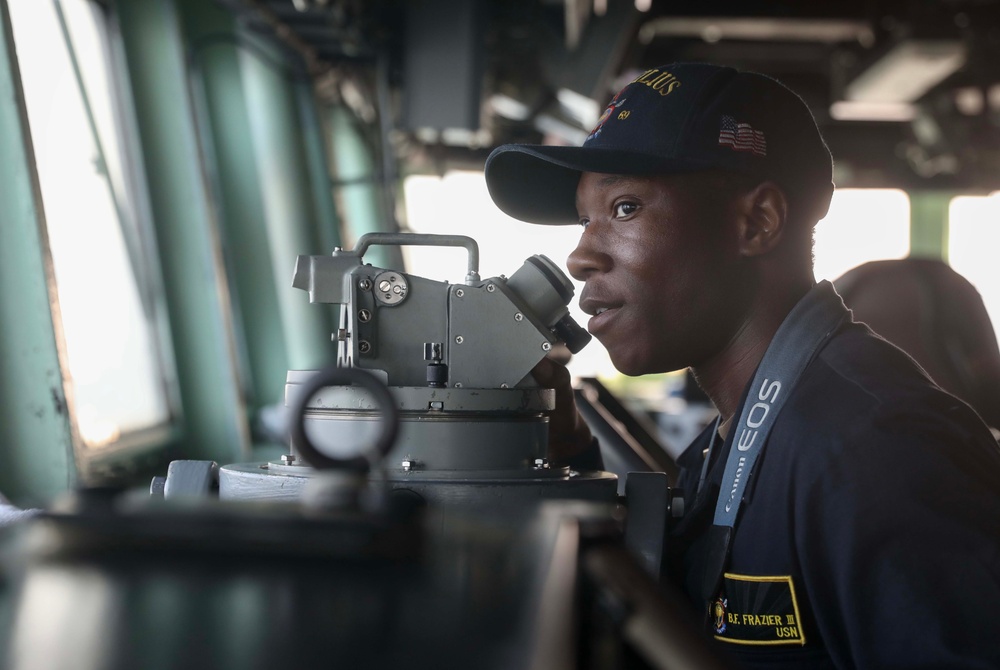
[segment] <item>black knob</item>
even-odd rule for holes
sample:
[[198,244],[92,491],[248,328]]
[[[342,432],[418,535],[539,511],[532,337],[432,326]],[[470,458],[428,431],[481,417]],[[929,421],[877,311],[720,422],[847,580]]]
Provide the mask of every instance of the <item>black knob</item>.
[[592,339],[591,335],[573,319],[571,315],[567,314],[558,321],[553,329],[558,338],[562,340],[573,354],[575,354],[582,350]]
[[430,361],[427,366],[426,376],[426,380],[429,387],[445,387],[448,379],[448,365],[441,363],[443,356],[443,345],[440,343],[424,343],[424,360]]

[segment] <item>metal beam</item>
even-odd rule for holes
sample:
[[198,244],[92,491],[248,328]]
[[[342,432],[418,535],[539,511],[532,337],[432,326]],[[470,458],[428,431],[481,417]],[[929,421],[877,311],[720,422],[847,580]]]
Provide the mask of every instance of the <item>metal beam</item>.
[[[376,170],[374,154],[361,132],[360,123],[346,107],[337,106],[326,109],[330,129],[331,155],[335,174],[338,184],[335,192],[349,236],[355,241],[368,232],[397,232],[393,223],[384,214],[385,199],[381,197],[380,189],[384,187]],[[378,267],[403,269],[403,257],[398,247],[377,247],[365,259]]]
[[0,302],[0,424],[2,428],[0,490],[19,505],[38,505],[72,486],[77,479],[73,445],[80,444],[70,409],[71,404],[57,299],[40,192],[8,10],[6,0],[0,0],[0,157]]
[[[303,145],[298,86],[308,85],[307,80],[293,78],[294,70],[281,71],[254,53],[242,49],[240,53],[240,67],[246,98],[252,142],[256,156],[255,165],[260,183],[275,285],[289,364],[292,369],[317,369],[334,360],[335,350],[330,344],[329,335],[333,326],[329,312],[310,306],[290,284],[295,261],[299,254],[330,253],[332,249],[322,249],[315,234],[316,220],[308,159]],[[284,378],[277,385],[283,389]]]
[[248,402],[253,406],[273,403],[281,399],[288,361],[268,240],[262,185],[259,180],[240,62],[240,47],[232,15],[212,3],[184,0],[179,5],[190,55],[199,125],[214,194],[217,200],[231,294],[238,313],[237,323],[250,385]]
[[328,253],[336,246],[342,246],[341,222],[336,210],[331,183],[332,169],[326,138],[329,130],[322,120],[319,105],[312,86],[299,82],[295,87],[299,103],[304,150],[305,151],[314,202],[314,225],[321,249]]
[[155,228],[161,257],[184,415],[184,438],[181,445],[183,456],[229,462],[245,459],[249,452],[249,433],[236,360],[231,311],[218,231],[208,194],[192,108],[183,41],[173,0],[117,0],[116,7],[122,28],[130,80],[135,102]]

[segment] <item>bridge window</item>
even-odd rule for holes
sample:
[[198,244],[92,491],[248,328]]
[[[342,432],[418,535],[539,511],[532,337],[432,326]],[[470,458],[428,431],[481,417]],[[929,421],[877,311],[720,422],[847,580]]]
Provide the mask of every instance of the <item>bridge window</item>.
[[1000,273],[997,269],[997,251],[1000,247],[1000,190],[987,197],[962,196],[954,198],[950,204],[948,255],[949,264],[974,285],[982,297],[994,328],[1000,338]]
[[904,191],[888,189],[837,189],[834,194],[828,215],[816,225],[814,252],[815,256],[814,271],[816,279],[834,280],[851,268],[870,261],[905,258],[910,252],[910,221],[909,200]]
[[[471,237],[479,243],[481,260],[480,274],[484,278],[501,275],[511,276],[530,255],[545,254],[566,272],[566,260],[578,242],[580,230],[575,226],[544,226],[522,222],[507,216],[497,208],[490,198],[483,173],[470,171],[452,171],[442,177],[418,175],[406,178],[404,189],[409,229],[414,232],[442,234],[463,234]],[[463,250],[420,247],[404,247],[404,257],[410,272],[436,280],[461,281],[464,277],[465,259]],[[569,367],[574,375],[611,377],[617,374],[604,347],[595,339],[574,358]],[[574,280],[576,292],[569,308],[577,322],[585,326],[590,317],[580,310],[578,303],[583,284]]]
[[[489,198],[482,172],[449,172],[444,177],[412,176],[405,181],[405,194],[410,228],[416,232],[466,234],[476,239],[481,247],[482,277],[513,273],[528,254],[545,253],[564,268],[566,259],[577,243],[578,231],[574,227],[533,225],[512,219],[498,210]],[[835,192],[828,216],[816,226],[815,271],[817,279],[835,279],[848,270],[866,261],[906,257],[909,251],[909,201],[904,191],[884,189],[842,189]],[[458,281],[464,266],[462,251],[450,249],[406,248],[404,252],[410,271],[435,279]],[[613,377],[617,374],[599,342],[594,341],[577,356],[570,367],[576,375]],[[575,299],[570,310],[583,325],[589,317],[581,313]],[[578,298],[583,285],[576,281]]]
[[85,446],[93,450],[107,445],[149,441],[168,426],[172,415],[168,352],[161,314],[163,298],[150,237],[142,224],[147,223],[144,202],[137,187],[137,160],[129,151],[132,128],[116,75],[117,61],[108,17],[103,6],[88,0],[8,0],[44,211],[79,431]]

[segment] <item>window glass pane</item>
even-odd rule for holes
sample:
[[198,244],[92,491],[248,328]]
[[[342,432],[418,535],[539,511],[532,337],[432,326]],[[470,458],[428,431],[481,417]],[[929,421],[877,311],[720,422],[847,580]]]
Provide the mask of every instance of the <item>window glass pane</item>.
[[[479,242],[481,251],[481,275],[485,277],[513,273],[525,258],[535,253],[545,253],[565,270],[565,261],[577,243],[580,230],[572,226],[543,226],[524,223],[508,217],[497,209],[490,199],[482,172],[448,172],[443,178],[432,176],[410,176],[404,186],[409,226],[414,232],[469,235]],[[815,269],[817,279],[835,279],[849,269],[867,261],[906,257],[909,249],[909,199],[901,190],[843,189],[835,192],[828,216],[816,226]],[[460,281],[464,270],[464,252],[459,249],[404,248],[404,254],[411,272],[434,279]],[[575,375],[612,377],[617,375],[605,349],[594,339],[569,365]],[[574,281],[578,291],[569,311],[584,326],[589,317],[580,311],[577,302],[583,284]]]
[[834,192],[829,214],[816,225],[814,252],[815,256],[814,271],[817,280],[827,279],[832,281],[848,270],[869,261],[904,258],[909,254],[909,233],[910,225],[909,200],[904,191],[885,189],[839,189]]
[[1000,272],[997,261],[997,251],[1000,247],[1000,191],[988,197],[957,197],[951,201],[949,216],[949,264],[974,285],[982,297],[995,331],[1000,335]]
[[113,192],[107,169],[122,174],[119,148],[112,109],[106,44],[97,8],[85,0],[68,0],[62,3],[93,103],[94,124],[100,129],[105,156],[102,160],[53,2],[46,0],[8,0],[40,183],[75,396],[78,425],[86,445],[94,447],[113,442],[120,434],[168,422],[170,413],[150,314],[143,304],[122,229],[128,208],[116,206],[116,196],[125,203],[123,187]]
[[[481,253],[481,274],[483,278],[514,272],[527,256],[543,252],[565,270],[565,261],[576,245],[582,230],[575,226],[540,226],[517,221],[500,212],[489,197],[482,172],[448,172],[444,177],[410,176],[404,183],[408,222],[413,232],[469,235],[479,242]],[[899,190],[845,190],[836,191],[828,216],[817,226],[815,252],[817,279],[834,279],[853,266],[872,260],[905,257],[909,249],[909,199]],[[601,343],[594,339],[568,366],[574,376],[600,376],[635,412],[656,411],[663,441],[674,454],[683,449],[713,415],[711,409],[694,401],[688,406],[682,399],[683,375],[655,375],[629,380],[618,373]],[[462,281],[466,261],[462,250],[411,247],[403,249],[409,272],[437,280]],[[569,311],[584,326],[590,318],[577,307],[582,283],[573,281],[577,291]]]
[[[433,176],[411,176],[406,179],[404,189],[409,227],[414,232],[440,234],[460,234],[470,236],[478,242],[480,249],[480,273],[483,278],[513,274],[527,258],[535,254],[545,254],[566,273],[566,259],[575,247],[582,229],[575,226],[547,226],[525,223],[507,216],[496,207],[490,198],[482,172],[453,171],[441,178]],[[450,248],[404,247],[404,255],[409,271],[419,276],[456,283],[464,279],[466,259],[464,250]],[[618,374],[601,344],[595,338],[570,362],[569,369],[576,376],[614,376]],[[584,327],[590,317],[580,310],[578,303],[583,284],[574,280],[576,292],[570,306],[570,314]]]
[[66,22],[87,95],[101,146],[105,169],[113,187],[118,208],[122,211],[128,225],[134,224],[134,215],[131,208],[131,198],[125,182],[124,158],[119,140],[121,124],[116,110],[114,89],[111,79],[111,53],[103,11],[96,3],[86,0],[60,0]]

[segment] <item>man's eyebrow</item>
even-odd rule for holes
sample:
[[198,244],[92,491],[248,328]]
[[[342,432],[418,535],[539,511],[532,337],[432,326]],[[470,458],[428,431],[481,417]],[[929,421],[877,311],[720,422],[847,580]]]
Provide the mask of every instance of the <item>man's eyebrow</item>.
[[608,174],[603,176],[599,181],[599,186],[610,186],[631,179],[625,175]]
[[[608,174],[604,174],[598,181],[597,186],[603,188],[609,187],[624,182],[632,181],[635,177],[630,175]],[[577,210],[579,210],[579,199],[576,203]]]

